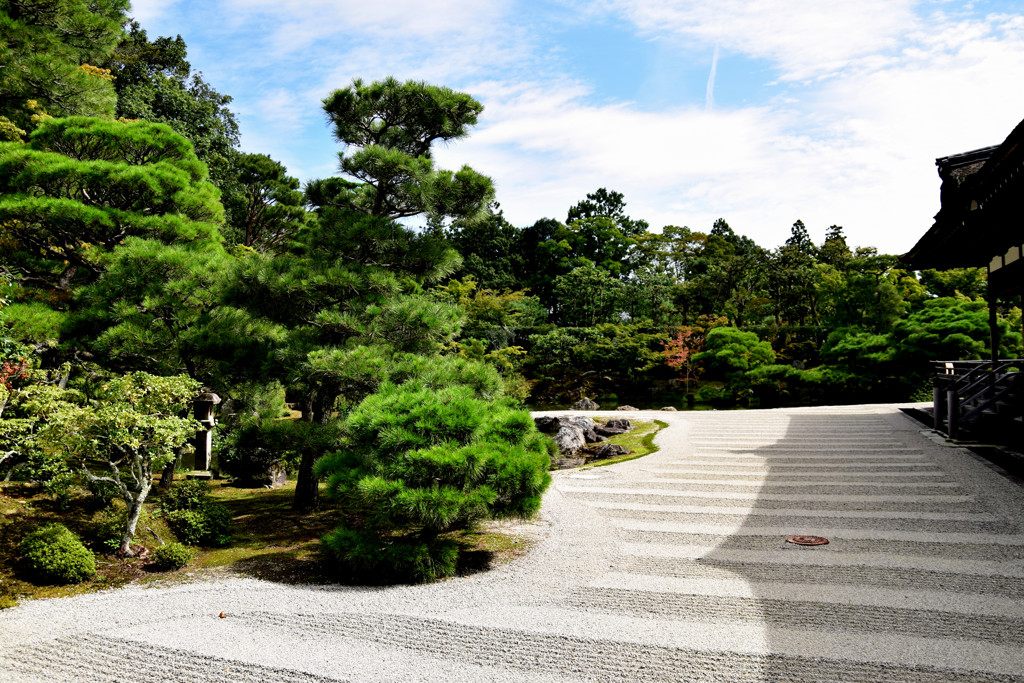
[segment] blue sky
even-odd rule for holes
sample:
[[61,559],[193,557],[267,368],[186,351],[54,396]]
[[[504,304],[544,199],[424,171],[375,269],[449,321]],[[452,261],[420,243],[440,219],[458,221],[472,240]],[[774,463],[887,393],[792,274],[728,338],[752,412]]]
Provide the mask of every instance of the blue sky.
[[1001,142],[1024,115],[1024,13],[1018,0],[840,0],[252,0],[134,0],[133,13],[151,35],[183,35],[191,62],[217,90],[233,97],[245,151],[268,153],[303,181],[336,174],[338,151],[320,109],[320,100],[356,77],[418,79],[469,92],[486,106],[470,137],[435,152],[440,167],[457,168],[465,163],[493,178],[505,217],[523,227],[542,217],[565,218],[567,208],[600,186],[624,193],[630,215],[648,220],[655,230],[670,223],[707,231],[718,216],[768,248],[784,242],[795,219],[803,220],[818,243],[832,223],[844,226],[849,243],[901,254],[928,228],[938,207],[939,182],[933,159]]

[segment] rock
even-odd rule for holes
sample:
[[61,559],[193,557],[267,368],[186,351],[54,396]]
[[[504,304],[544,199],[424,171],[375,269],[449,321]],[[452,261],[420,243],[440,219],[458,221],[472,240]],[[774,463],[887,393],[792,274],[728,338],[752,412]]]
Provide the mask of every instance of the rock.
[[600,409],[600,406],[596,402],[588,398],[584,397],[572,404],[571,409],[574,410],[587,410],[591,411]]
[[616,408],[617,411],[635,411],[639,409],[629,405],[621,405]]
[[589,444],[592,443],[597,443],[605,441],[607,439],[605,437],[598,434],[593,429],[589,429],[583,431],[585,441]]
[[631,451],[623,446],[616,444],[605,444],[598,447],[595,451],[593,457],[596,459],[602,459],[612,457],[616,457],[620,455],[625,455],[631,453]]
[[667,406],[660,409],[663,411],[669,411],[674,412],[678,409],[672,406]]
[[609,427],[604,425],[597,425],[594,430],[598,434],[604,436],[613,436],[623,434],[629,431],[625,429]]
[[559,426],[563,426],[567,425],[576,427],[584,431],[593,429],[596,425],[595,421],[592,418],[584,416],[565,416],[558,418],[559,422]]
[[630,420],[625,418],[612,418],[607,421],[604,426],[607,428],[618,429],[622,429],[627,431],[631,430],[633,426]]
[[554,438],[560,452],[564,456],[576,455],[585,445],[585,440],[583,431],[577,427],[565,425],[560,427]]
[[560,425],[559,418],[551,416],[541,416],[534,418],[538,431],[545,433],[553,433],[557,432]]

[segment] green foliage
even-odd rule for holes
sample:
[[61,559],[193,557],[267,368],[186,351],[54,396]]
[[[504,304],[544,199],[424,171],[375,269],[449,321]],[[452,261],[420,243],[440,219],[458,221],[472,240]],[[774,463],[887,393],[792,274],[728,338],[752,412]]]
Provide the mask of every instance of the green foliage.
[[157,570],[164,571],[173,571],[184,567],[190,563],[195,557],[195,550],[177,542],[166,544],[155,549],[152,556],[153,559],[152,564]]
[[169,491],[164,494],[161,500],[161,507],[166,512],[177,510],[186,510],[197,509],[209,501],[210,493],[210,485],[207,481],[199,480],[187,480],[177,484]]
[[180,541],[189,545],[218,546],[227,545],[230,541],[231,513],[226,507],[219,503],[211,502],[196,509],[174,510],[166,513],[165,518],[168,525]]
[[27,130],[40,118],[24,106],[28,100],[38,101],[37,108],[55,116],[83,115],[113,117],[115,95],[110,72],[95,67],[104,61],[122,35],[121,26],[129,6],[128,0],[5,0],[0,6],[0,116]]
[[160,37],[152,41],[136,21],[127,25],[128,32],[104,65],[110,69],[117,95],[117,116],[128,119],[140,119],[169,125],[175,132],[192,142],[197,156],[209,167],[212,180],[223,190],[231,183],[239,136],[239,129],[233,113],[227,107],[233,98],[221,94],[206,83],[201,74],[192,72],[187,57],[187,47],[180,35],[174,38]]
[[322,540],[322,547],[326,561],[336,565],[339,571],[347,574],[349,578],[369,583],[386,584],[400,582],[425,583],[454,575],[459,551],[457,544],[450,540],[437,538],[427,541],[412,540],[388,542],[373,536],[342,527],[324,536]]
[[24,537],[18,547],[26,573],[32,580],[49,584],[64,584],[79,583],[93,577],[96,573],[94,556],[68,528],[58,523],[42,527]]
[[120,122],[81,117],[45,120],[24,145],[0,144],[0,236],[12,245],[8,258],[24,282],[67,291],[75,281],[92,282],[107,269],[111,252],[129,236],[142,236],[168,243],[218,239],[217,225],[224,219],[216,189],[206,181],[207,169],[195,156],[191,144],[164,125],[145,122]]
[[278,467],[292,471],[296,470],[304,453],[312,453],[314,457],[318,457],[337,445],[339,431],[335,423],[322,424],[300,420],[284,420],[273,418],[265,418],[245,422],[230,436],[220,452],[219,463],[221,471],[243,482],[258,482],[266,479],[272,467]]
[[233,262],[215,240],[198,240],[184,244],[166,245],[156,239],[129,238],[113,252],[104,273],[97,282],[83,289],[78,298],[79,310],[70,316],[65,329],[65,335],[81,340],[94,353],[103,356],[106,367],[122,371],[138,370],[164,375],[187,373],[214,384],[220,366],[204,352],[211,326],[220,322],[218,303]]
[[284,166],[264,154],[236,154],[233,158],[230,181],[221,183],[228,219],[224,231],[227,241],[264,252],[268,251],[279,252],[284,250],[292,238],[305,226],[309,216],[304,208],[304,195],[299,189],[299,180],[288,176]]
[[609,322],[618,314],[623,284],[604,269],[597,267],[591,263],[586,262],[568,273],[555,277],[554,288],[558,304],[557,317],[564,325],[581,327],[592,326],[601,322]]
[[[37,437],[45,454],[74,464],[89,480],[107,482],[117,487],[129,510],[119,550],[127,555],[131,552],[130,545],[143,504],[152,486],[154,468],[160,468],[175,459],[198,429],[198,424],[194,419],[177,417],[186,411],[199,387],[198,383],[184,376],[159,377],[137,372],[109,379],[97,389],[93,402],[83,405],[59,401]],[[98,476],[93,470],[101,463],[106,472]]]
[[61,327],[67,317],[66,313],[56,310],[41,302],[30,301],[26,302],[13,303],[4,308],[4,318],[9,326],[9,334],[18,341],[40,344],[53,347],[60,338]]
[[965,297],[975,300],[984,298],[986,294],[987,282],[987,274],[985,268],[960,268],[939,271],[935,270],[925,270],[920,273],[920,281],[929,294],[936,297]]
[[330,494],[342,500],[360,521],[355,527],[347,526],[324,539],[324,545],[341,571],[361,577],[372,575],[386,563],[388,575],[416,581],[431,580],[451,574],[455,566],[452,546],[437,537],[487,518],[532,515],[539,507],[541,494],[550,481],[548,450],[528,413],[488,399],[462,383],[433,386],[413,378],[401,385],[386,383],[351,412],[343,424],[347,435],[343,450],[326,456],[317,463],[318,474],[327,477]]
[[775,355],[768,343],[759,340],[756,334],[742,331],[733,327],[716,327],[707,333],[704,350],[694,355],[694,362],[701,366],[709,378],[728,378],[774,361]]
[[162,507],[167,524],[181,542],[190,545],[221,546],[230,543],[231,514],[227,507],[211,499],[209,495],[209,486],[207,482],[199,481],[187,481],[178,485],[165,495],[162,501]]
[[348,148],[339,155],[343,173],[357,182],[336,183],[313,181],[306,192],[312,203],[319,206],[333,206],[352,209],[379,217],[398,218],[426,213],[431,221],[439,225],[445,218],[480,216],[494,197],[490,179],[465,166],[457,172],[434,169],[430,151],[433,143],[451,141],[465,136],[484,107],[468,95],[417,81],[400,82],[390,77],[368,84],[357,78],[347,88],[336,90],[324,100],[324,109],[333,126],[336,139]]

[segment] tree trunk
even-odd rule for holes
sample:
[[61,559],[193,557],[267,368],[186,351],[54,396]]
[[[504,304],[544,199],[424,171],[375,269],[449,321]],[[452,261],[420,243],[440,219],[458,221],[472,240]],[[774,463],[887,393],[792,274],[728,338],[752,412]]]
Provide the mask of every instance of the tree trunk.
[[[295,495],[293,501],[293,509],[305,513],[311,512],[319,506],[319,482],[314,472],[315,453],[307,451],[302,454],[297,478]],[[305,399],[303,406],[303,419],[308,421],[321,423],[325,421],[325,408],[321,399],[312,396]],[[326,415],[329,420],[329,410]]]
[[161,479],[158,489],[161,493],[165,493],[169,491],[173,482],[174,475],[176,466],[178,462],[178,458],[176,457],[163,467]]
[[128,514],[126,526],[121,541],[121,545],[118,552],[125,556],[131,556],[134,554],[131,549],[131,545],[143,504],[150,489],[150,485],[144,485],[140,491],[133,493],[131,502],[128,507]]
[[317,508],[319,503],[319,482],[314,473],[313,468],[316,457],[314,453],[307,451],[302,456],[300,463],[293,506],[298,511],[306,513],[311,512]]

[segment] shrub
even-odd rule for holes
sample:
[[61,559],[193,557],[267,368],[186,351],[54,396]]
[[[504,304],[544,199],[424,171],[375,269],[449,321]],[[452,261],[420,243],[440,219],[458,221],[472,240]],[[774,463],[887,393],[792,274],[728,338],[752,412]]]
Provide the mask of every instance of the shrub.
[[208,502],[201,507],[191,510],[174,510],[167,513],[165,518],[168,525],[180,541],[189,545],[223,546],[230,542],[230,532],[231,516],[227,508],[221,504],[213,502]]
[[166,513],[173,510],[190,510],[198,508],[208,502],[210,491],[210,486],[208,482],[201,480],[187,480],[178,484],[164,495],[161,502],[162,507]]
[[29,534],[21,541],[19,549],[27,573],[34,579],[43,583],[54,584],[64,584],[79,583],[96,575],[94,556],[68,528],[58,522],[43,527]]
[[223,546],[230,542],[231,513],[225,506],[209,498],[209,483],[199,480],[190,480],[180,484],[166,494],[162,502],[166,522],[180,541],[189,545]]
[[550,482],[548,445],[526,412],[512,409],[506,401],[483,398],[472,386],[458,383],[434,388],[414,379],[399,386],[387,383],[357,406],[343,423],[348,436],[345,450],[325,456],[317,462],[317,474],[328,479],[328,494],[344,500],[350,523],[323,538],[323,548],[333,567],[353,578],[373,580],[429,581],[454,574],[458,551],[457,544],[441,535],[465,529],[482,519],[531,516],[540,507],[541,495]]
[[389,542],[368,534],[341,527],[322,537],[322,550],[328,563],[333,564],[346,579],[373,584],[401,582],[425,583],[454,575],[458,556],[458,545],[449,539],[433,539],[427,542],[411,538],[399,538]]
[[120,492],[114,483],[106,481],[102,481],[86,480],[85,486],[91,495],[91,505],[96,509],[102,509],[110,507],[114,499],[120,496]]
[[180,543],[175,542],[157,548],[153,554],[153,566],[160,571],[171,571],[179,569],[191,562],[195,555],[195,551]]

